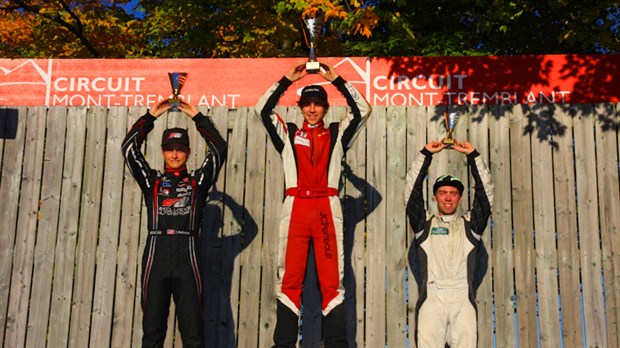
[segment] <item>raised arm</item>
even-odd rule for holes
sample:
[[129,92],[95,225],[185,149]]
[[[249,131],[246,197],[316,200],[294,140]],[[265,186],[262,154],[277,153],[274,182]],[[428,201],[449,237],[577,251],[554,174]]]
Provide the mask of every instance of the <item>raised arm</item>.
[[425,179],[428,174],[428,168],[432,161],[432,155],[444,149],[445,145],[441,142],[437,141],[431,141],[419,153],[411,164],[406,177],[405,186],[403,193],[403,198],[411,227],[416,234],[420,232],[424,229],[424,224],[427,218],[423,193],[423,184]]
[[321,64],[321,70],[319,74],[332,83],[344,96],[351,111],[341,122],[339,127],[343,131],[342,144],[345,150],[350,148],[371,112],[371,107],[359,92],[348,82],[336,73],[333,67],[327,64]]
[[154,104],[147,113],[138,119],[131,128],[127,134],[122,144],[122,152],[126,163],[131,173],[142,189],[149,188],[150,184],[149,180],[152,170],[141,151],[141,147],[148,133],[153,129],[155,120],[170,108],[166,100],[163,100]]
[[215,181],[227,157],[227,142],[215,126],[211,118],[200,113],[195,106],[182,101],[179,109],[187,114],[194,122],[199,133],[208,145],[208,153],[200,168],[196,171],[198,180],[198,186],[210,187]]
[[295,66],[284,76],[277,82],[271,86],[259,100],[255,108],[255,113],[260,119],[277,151],[280,153],[282,152],[287,134],[287,128],[285,122],[274,110],[281,96],[290,86],[293,82],[298,80],[307,75],[303,63]]
[[475,190],[474,199],[470,213],[470,217],[472,232],[480,236],[486,227],[488,219],[491,213],[494,191],[494,186],[491,179],[491,174],[482,158],[475,148],[467,142],[460,142],[456,141],[452,148],[466,155],[467,159],[475,185]]

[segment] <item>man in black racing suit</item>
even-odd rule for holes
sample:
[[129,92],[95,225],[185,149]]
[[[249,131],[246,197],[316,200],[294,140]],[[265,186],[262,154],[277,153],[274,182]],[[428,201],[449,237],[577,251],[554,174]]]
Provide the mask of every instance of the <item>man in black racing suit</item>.
[[122,144],[122,150],[127,165],[142,190],[148,216],[148,236],[142,262],[143,347],[162,347],[165,338],[171,295],[174,299],[178,323],[184,347],[203,347],[202,295],[199,245],[198,239],[203,209],[209,189],[215,181],[227,154],[227,144],[210,119],[199,112],[195,106],[182,102],[178,108],[192,118],[198,131],[208,145],[209,150],[201,167],[190,174],[185,165],[190,152],[189,139],[186,129],[172,128],[165,131],[162,138],[162,153],[165,163],[165,172],[151,169],[141,151],[141,146],[147,135],[153,128],[155,119],[170,109],[166,99],[153,105],[149,111],[135,122]]

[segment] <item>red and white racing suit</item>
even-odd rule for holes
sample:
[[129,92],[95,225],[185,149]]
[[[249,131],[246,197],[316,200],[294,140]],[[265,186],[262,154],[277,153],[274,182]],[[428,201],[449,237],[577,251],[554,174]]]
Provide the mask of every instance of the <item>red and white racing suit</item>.
[[371,110],[369,105],[353,86],[340,77],[336,78],[332,83],[345,97],[351,111],[340,123],[331,123],[326,128],[322,121],[314,126],[304,122],[301,129],[293,123],[285,123],[283,119],[273,111],[282,93],[293,83],[284,76],[280,81],[276,82],[261,98],[256,106],[256,110],[273,144],[282,157],[285,177],[286,195],[282,210],[279,234],[277,296],[279,301],[278,322],[284,320],[280,314],[284,310],[283,305],[299,317],[301,302],[301,293],[305,275],[309,245],[312,241],[315,251],[316,265],[322,299],[322,312],[325,317],[344,300],[343,271],[343,219],[340,201],[338,195],[338,185],[341,173],[341,160],[356,138]]

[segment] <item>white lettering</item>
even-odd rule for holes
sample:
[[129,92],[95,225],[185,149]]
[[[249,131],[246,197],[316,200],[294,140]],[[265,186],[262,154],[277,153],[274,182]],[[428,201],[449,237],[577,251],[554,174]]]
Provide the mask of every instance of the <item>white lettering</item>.
[[139,92],[141,89],[141,82],[146,79],[143,77],[97,77],[93,78],[83,77],[73,77],[69,78],[65,77],[60,77],[55,80],[53,84],[55,91],[62,92],[88,92],[92,91],[99,92],[103,92],[107,91],[114,92],[122,91],[127,92]]

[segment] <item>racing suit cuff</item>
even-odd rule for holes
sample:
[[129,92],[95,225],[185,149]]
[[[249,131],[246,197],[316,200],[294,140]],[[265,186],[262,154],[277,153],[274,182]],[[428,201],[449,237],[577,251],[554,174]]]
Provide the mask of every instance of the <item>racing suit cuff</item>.
[[341,76],[337,76],[337,77],[334,81],[330,82],[335,86],[338,87],[345,86],[343,85],[347,82]]
[[155,122],[157,118],[151,114],[150,115],[150,110],[147,110],[146,114],[142,117],[144,117],[146,121],[149,121],[153,123]]
[[433,155],[433,153],[424,147],[420,152],[427,157],[432,157]]
[[193,117],[192,118],[192,119],[196,124],[201,118],[205,118],[208,117],[204,115],[200,112],[197,114]]
[[476,150],[474,150],[474,151],[467,155],[467,159],[470,160],[472,160],[479,156],[481,154]]
[[284,76],[277,82],[281,85],[286,88],[287,88],[294,83],[290,80],[285,76]]

